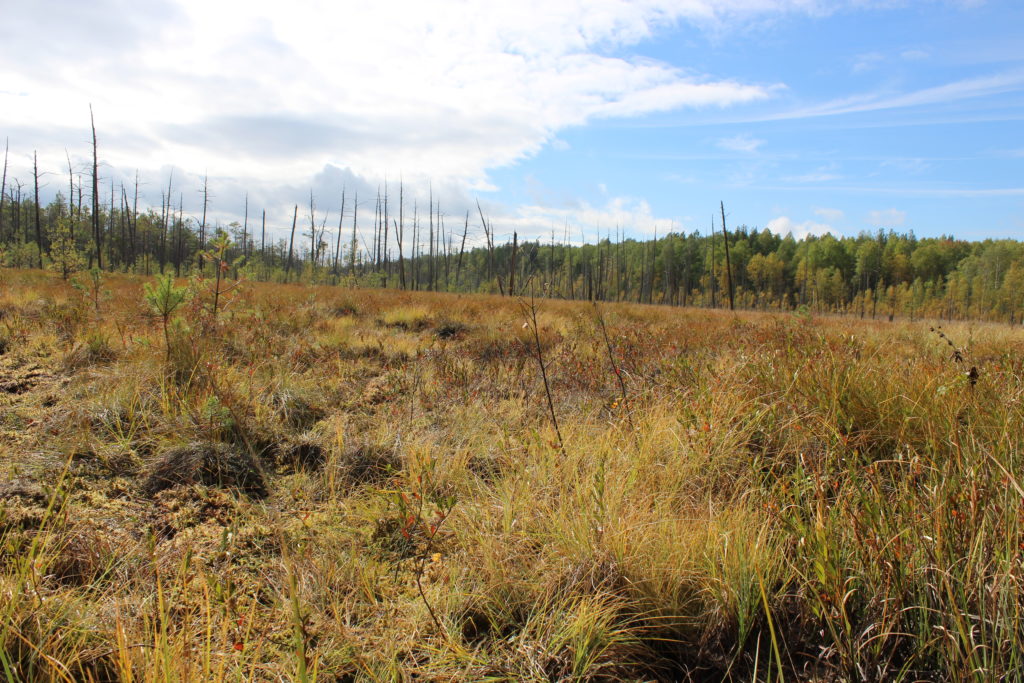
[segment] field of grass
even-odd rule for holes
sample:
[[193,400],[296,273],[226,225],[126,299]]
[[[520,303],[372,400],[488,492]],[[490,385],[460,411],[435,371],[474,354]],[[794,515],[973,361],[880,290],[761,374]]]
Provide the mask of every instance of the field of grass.
[[77,288],[41,272],[5,270],[0,275],[0,670],[3,680],[272,681],[1018,680],[1024,677],[1024,405],[1024,331],[992,324],[871,323],[848,319],[537,300],[534,319],[529,300],[246,283],[220,298],[216,317],[205,282],[163,324],[147,304],[141,279],[121,275]]

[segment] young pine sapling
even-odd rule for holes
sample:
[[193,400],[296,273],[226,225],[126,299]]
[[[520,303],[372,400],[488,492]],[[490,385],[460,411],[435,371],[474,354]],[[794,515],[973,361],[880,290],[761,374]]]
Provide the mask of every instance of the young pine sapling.
[[169,335],[169,325],[171,316],[188,299],[188,290],[184,287],[176,287],[172,276],[168,274],[157,278],[156,285],[146,284],[144,290],[144,296],[152,312],[161,318],[166,348],[166,360],[170,360],[171,347]]

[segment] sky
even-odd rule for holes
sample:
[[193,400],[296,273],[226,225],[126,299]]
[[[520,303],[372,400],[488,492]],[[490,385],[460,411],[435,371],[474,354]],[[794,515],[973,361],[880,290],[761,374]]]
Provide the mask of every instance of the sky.
[[[447,224],[460,224],[479,199],[499,238],[591,240],[618,231],[631,236],[710,230],[724,201],[729,227],[768,228],[778,233],[851,235],[884,229],[976,239],[1024,236],[1024,3],[1019,0],[636,0],[401,1],[375,3],[317,0],[231,2],[227,0],[0,0],[0,144],[10,144],[8,177],[30,186],[33,151],[38,153],[44,196],[67,190],[68,167],[86,174],[90,161],[90,104],[95,116],[103,183],[132,183],[138,170],[142,202],[157,206],[173,172],[172,195],[192,217],[202,213],[201,179],[208,177],[212,221],[241,220],[247,196],[251,216],[265,209],[271,233],[284,234],[297,202],[306,221],[312,192],[318,219],[335,226],[344,187],[347,227],[356,193],[362,226],[372,215],[376,192],[386,183],[393,211],[401,181],[407,213],[438,199]],[[474,214],[470,239],[482,239]]]

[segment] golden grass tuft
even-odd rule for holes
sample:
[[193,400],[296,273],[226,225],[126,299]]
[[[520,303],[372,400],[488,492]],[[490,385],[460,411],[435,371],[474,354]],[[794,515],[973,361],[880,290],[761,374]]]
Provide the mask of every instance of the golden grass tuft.
[[[197,305],[179,313],[168,361],[161,326],[143,311],[141,278],[111,275],[100,315],[58,276],[8,270],[0,300],[0,464],[8,478],[0,489],[0,669],[8,680],[595,680],[1015,680],[1024,677],[1024,458],[1024,336],[1016,327],[947,322],[939,338],[926,322],[883,322],[602,304],[607,341],[589,304],[538,300],[536,338],[516,301],[494,297],[244,283],[227,314],[211,322]],[[534,351],[539,338],[563,443],[555,434]]]

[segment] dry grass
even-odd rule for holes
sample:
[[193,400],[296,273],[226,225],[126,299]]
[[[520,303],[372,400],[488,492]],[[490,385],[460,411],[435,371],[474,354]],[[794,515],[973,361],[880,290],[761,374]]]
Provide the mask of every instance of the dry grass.
[[535,356],[534,336],[516,302],[497,298],[251,284],[236,290],[215,321],[197,299],[182,309],[166,343],[160,323],[146,313],[140,279],[111,276],[99,316],[77,290],[44,273],[6,270],[0,276],[0,486],[0,670],[7,680],[183,681],[204,680],[987,680],[1024,678],[1022,572],[1024,335],[1006,326],[959,324],[943,330],[965,356],[961,364],[927,323],[882,323],[603,304],[607,341],[589,304],[538,301],[537,328],[564,447],[559,449]]

